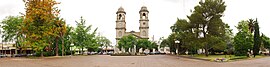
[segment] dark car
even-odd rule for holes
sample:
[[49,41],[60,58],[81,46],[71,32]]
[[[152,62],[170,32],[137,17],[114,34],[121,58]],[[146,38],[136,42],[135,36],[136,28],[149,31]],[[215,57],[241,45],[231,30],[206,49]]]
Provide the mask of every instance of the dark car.
[[26,57],[28,55],[26,54],[15,54],[15,57]]

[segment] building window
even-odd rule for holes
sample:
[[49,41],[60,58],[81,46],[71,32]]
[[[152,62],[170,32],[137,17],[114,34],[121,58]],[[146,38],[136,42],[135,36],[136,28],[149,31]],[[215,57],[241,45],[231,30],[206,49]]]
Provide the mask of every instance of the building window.
[[146,36],[146,31],[141,32],[143,33],[143,36]]
[[122,36],[122,32],[120,30],[118,33],[119,38],[120,37]]
[[145,19],[146,18],[146,14],[144,12],[142,18]]
[[122,20],[123,18],[121,14],[119,14],[119,16],[118,20]]

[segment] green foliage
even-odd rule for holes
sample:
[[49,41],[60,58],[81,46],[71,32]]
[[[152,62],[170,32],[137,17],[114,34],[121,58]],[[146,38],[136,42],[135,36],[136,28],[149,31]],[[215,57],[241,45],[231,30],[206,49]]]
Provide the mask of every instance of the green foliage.
[[234,43],[233,41],[235,51],[234,52],[236,56],[246,56],[249,49],[250,50],[252,49],[253,41],[253,36],[251,32],[249,32],[249,28],[248,23],[247,21],[241,21],[240,23],[239,21],[237,28],[239,32],[238,32],[234,38]]
[[5,18],[1,23],[3,24],[2,26],[3,32],[2,30],[4,39],[3,41],[7,42],[10,41],[15,41],[16,43],[16,47],[20,49],[26,49],[24,48],[28,47],[23,45],[23,41],[25,37],[23,36],[22,27],[23,18],[19,16],[9,16]]
[[125,51],[128,51],[128,49],[133,49],[134,45],[136,44],[137,40],[135,37],[136,36],[130,35],[126,36],[124,36],[119,40],[118,44],[118,48],[121,49],[123,48]]
[[141,47],[143,51],[146,49],[147,49],[147,45],[151,44],[151,42],[146,39],[138,39],[136,47],[136,51],[138,52]]
[[105,47],[107,53],[107,48],[113,46],[109,44],[111,44],[111,41],[105,37],[103,36],[97,36],[96,39],[97,39],[97,43],[103,48]]
[[87,26],[85,26],[85,21],[81,16],[80,22],[76,21],[77,25],[77,26],[71,36],[73,41],[74,45],[80,48],[81,50],[82,48],[81,53],[83,53],[83,49],[85,48],[90,49],[95,49],[99,47],[99,44],[95,43],[97,42],[95,38],[97,36],[95,35],[96,33],[97,28],[92,31],[94,32],[90,32],[92,26],[91,25]]
[[256,20],[254,26],[255,29],[254,34],[254,39],[253,52],[254,57],[259,54],[261,42],[260,31],[259,32],[259,27],[257,19]]
[[[208,50],[214,48],[214,46],[219,45],[223,45],[224,43],[222,39],[225,34],[225,24],[221,19],[222,15],[223,17],[223,12],[224,12],[226,7],[224,2],[221,0],[202,0],[198,3],[200,4],[193,9],[195,9],[191,15],[189,16],[188,17],[190,21],[191,26],[194,28],[195,33],[200,34],[196,36],[199,38],[195,39],[196,40],[200,41],[203,44],[201,44],[206,51],[206,56],[208,56]],[[213,40],[215,39],[220,39],[218,40]]]
[[[270,38],[266,36],[263,34],[261,36],[262,46],[264,46],[264,48],[268,49],[270,51]],[[269,53],[270,53],[270,52],[269,52]]]
[[[198,5],[193,8],[195,9],[190,16],[188,16],[189,21],[188,21],[184,19],[177,19],[177,21],[172,27],[171,25],[171,29],[173,33],[165,40],[164,40],[163,44],[167,44],[170,48],[171,52],[175,52],[176,49],[179,49],[180,54],[185,52],[187,50],[193,53],[196,53],[196,49],[197,50],[202,48],[206,50],[206,56],[208,56],[208,52],[210,49],[213,50],[219,50],[224,51],[227,46],[228,43],[231,42],[232,33],[231,30],[228,25],[224,23],[221,19],[221,17],[222,17],[226,7],[225,2],[224,2],[221,0],[201,0]],[[180,46],[173,42],[177,40],[181,41],[180,42]]]

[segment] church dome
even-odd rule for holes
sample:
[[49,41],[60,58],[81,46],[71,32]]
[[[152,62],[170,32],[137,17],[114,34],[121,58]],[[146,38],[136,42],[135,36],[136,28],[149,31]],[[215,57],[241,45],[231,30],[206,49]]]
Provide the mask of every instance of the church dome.
[[117,14],[118,13],[127,13],[125,12],[123,7],[122,7],[118,8]]
[[142,6],[140,12],[144,11],[145,12],[150,12],[148,11],[146,6]]

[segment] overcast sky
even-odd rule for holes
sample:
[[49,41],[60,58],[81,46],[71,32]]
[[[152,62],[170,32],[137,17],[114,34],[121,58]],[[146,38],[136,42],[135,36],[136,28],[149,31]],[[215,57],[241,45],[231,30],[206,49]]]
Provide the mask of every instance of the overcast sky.
[[[139,11],[142,6],[146,6],[149,11],[149,35],[151,39],[154,34],[154,39],[157,40],[161,37],[167,37],[171,32],[170,27],[175,23],[177,18],[186,19],[186,16],[191,14],[189,10],[193,10],[194,6],[198,5],[199,0],[58,0],[56,0],[62,4],[57,5],[61,10],[61,17],[64,18],[69,25],[74,26],[76,25],[75,20],[79,20],[80,16],[83,16],[86,20],[86,25],[93,25],[93,29],[94,28],[98,27],[98,31],[101,35],[105,36],[111,40],[113,45],[115,44],[115,38],[116,34],[115,30],[116,12],[119,7],[122,6],[126,12],[126,16],[127,30],[128,32],[133,30],[135,31],[139,31]],[[244,20],[251,18],[258,18],[259,23],[260,27],[260,31],[270,37],[270,25],[269,27],[270,19],[270,1],[268,0],[224,0],[227,6],[224,17],[222,17],[223,21],[229,24],[233,30],[234,34],[238,31],[235,27],[239,21]],[[0,20],[4,19],[7,16],[13,16],[20,15],[19,12],[25,13],[23,0],[0,0]]]

